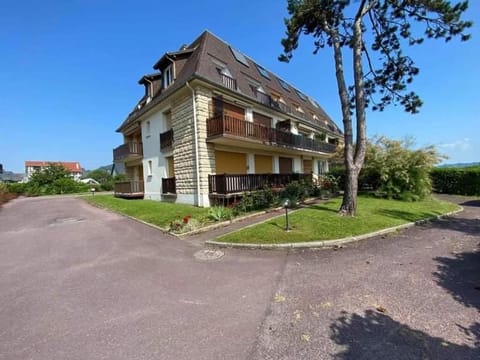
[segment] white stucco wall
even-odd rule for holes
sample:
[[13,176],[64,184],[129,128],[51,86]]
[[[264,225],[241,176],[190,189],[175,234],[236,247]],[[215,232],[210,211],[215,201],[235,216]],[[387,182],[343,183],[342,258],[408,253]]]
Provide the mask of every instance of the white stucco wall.
[[[161,200],[161,192],[162,178],[167,177],[167,164],[165,160],[165,154],[161,153],[160,148],[160,134],[166,131],[163,112],[167,109],[161,109],[142,121],[141,125],[142,129],[143,157],[144,184],[145,182],[144,198],[152,200]],[[151,161],[151,174],[149,167],[149,161]],[[151,125],[147,125],[149,121]]]

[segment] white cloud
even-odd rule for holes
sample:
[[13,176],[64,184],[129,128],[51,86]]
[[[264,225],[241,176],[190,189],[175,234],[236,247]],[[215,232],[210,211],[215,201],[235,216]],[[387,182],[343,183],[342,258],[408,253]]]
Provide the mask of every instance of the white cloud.
[[451,150],[462,151],[466,151],[470,149],[471,149],[471,145],[470,138],[466,138],[450,143],[442,143],[438,144],[438,147],[441,148]]

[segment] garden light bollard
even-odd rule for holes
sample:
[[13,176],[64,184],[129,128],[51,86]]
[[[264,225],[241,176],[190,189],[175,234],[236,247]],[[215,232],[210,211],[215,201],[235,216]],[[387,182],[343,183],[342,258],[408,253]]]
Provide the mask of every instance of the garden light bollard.
[[94,196],[96,189],[92,187],[90,190],[92,195],[93,196]]
[[286,214],[285,212],[286,217],[285,226],[285,231],[289,231],[291,229],[289,229],[288,212],[288,208],[290,205],[290,201],[289,199],[285,199],[284,203],[283,201],[283,207],[285,208]]

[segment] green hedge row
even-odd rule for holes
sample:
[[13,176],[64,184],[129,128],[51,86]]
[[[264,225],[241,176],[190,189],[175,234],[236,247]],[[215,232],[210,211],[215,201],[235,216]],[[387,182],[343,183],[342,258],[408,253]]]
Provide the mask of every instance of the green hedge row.
[[470,168],[435,168],[431,173],[431,177],[433,184],[433,188],[435,192],[448,194],[469,195],[480,195],[480,167],[472,167]]
[[[434,192],[447,194],[470,195],[480,195],[480,167],[473,167],[469,168],[434,168],[430,174]],[[359,179],[359,190],[377,190],[380,185],[380,180],[379,175],[372,171],[364,169],[360,174]],[[345,178],[345,169],[337,168],[331,170],[330,174],[338,178],[339,186],[342,190],[344,188]]]

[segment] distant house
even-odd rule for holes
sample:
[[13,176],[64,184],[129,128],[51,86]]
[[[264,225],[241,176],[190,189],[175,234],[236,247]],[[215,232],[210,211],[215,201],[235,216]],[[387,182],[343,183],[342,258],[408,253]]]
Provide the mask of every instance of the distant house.
[[190,45],[181,47],[178,51],[166,52],[154,65],[155,73],[145,75],[137,82],[145,87],[145,93],[117,131],[123,134],[123,144],[112,150],[116,169],[125,173],[127,180],[115,184],[115,195],[121,197],[143,197],[147,199],[173,201],[207,207],[214,202],[266,187],[280,187],[296,180],[314,180],[328,170],[328,161],[334,154],[343,137],[342,131],[315,100],[206,30]]
[[70,172],[72,177],[76,180],[80,180],[83,175],[83,170],[79,162],[73,162],[51,161],[25,161],[25,172],[27,180],[30,178],[33,173],[37,171],[41,171],[46,168],[51,164],[60,165],[62,166]]
[[21,182],[23,179],[23,174],[15,173],[14,173],[10,171],[2,171],[4,172],[0,173],[0,182],[8,183],[17,182]]

